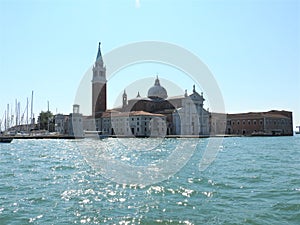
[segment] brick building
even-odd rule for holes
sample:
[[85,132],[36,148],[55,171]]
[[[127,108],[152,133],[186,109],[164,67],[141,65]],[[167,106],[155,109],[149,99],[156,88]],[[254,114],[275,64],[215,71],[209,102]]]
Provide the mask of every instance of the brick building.
[[266,112],[255,112],[232,114],[227,114],[226,134],[247,135],[293,135],[292,112],[284,111],[273,110]]

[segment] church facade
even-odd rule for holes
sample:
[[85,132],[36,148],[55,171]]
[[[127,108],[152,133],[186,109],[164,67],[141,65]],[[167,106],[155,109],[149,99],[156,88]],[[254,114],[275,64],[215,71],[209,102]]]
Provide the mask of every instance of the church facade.
[[181,95],[169,97],[166,89],[161,85],[158,76],[154,81],[154,85],[148,89],[147,96],[143,97],[138,93],[136,98],[128,99],[125,89],[122,98],[122,107],[107,110],[107,90],[106,69],[103,60],[99,42],[97,57],[93,67],[92,90],[92,115],[95,121],[96,130],[101,131],[109,135],[130,136],[153,136],[176,135],[209,135],[209,112],[203,108],[204,98],[203,93],[199,94],[196,90],[194,85],[191,95],[186,92]]

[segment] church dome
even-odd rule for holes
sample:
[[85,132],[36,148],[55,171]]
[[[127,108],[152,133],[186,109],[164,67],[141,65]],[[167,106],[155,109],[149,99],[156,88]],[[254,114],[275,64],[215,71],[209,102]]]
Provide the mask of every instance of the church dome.
[[148,91],[148,98],[155,99],[166,99],[168,97],[166,89],[160,85],[160,80],[159,82],[158,76],[155,81],[154,87],[153,85]]

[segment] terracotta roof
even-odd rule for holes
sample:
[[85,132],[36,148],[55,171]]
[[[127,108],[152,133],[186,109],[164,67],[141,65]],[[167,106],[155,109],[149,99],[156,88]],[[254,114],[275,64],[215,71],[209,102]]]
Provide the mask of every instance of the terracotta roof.
[[81,117],[84,119],[93,119],[95,118],[91,115],[85,116],[85,115]]
[[164,115],[160,114],[151,113],[143,111],[133,111],[129,112],[118,112],[104,113],[102,117],[120,117],[137,116],[149,116],[164,117]]
[[176,96],[172,96],[167,98],[166,100],[180,99],[184,99],[186,97],[183,95],[180,95]]
[[265,114],[265,117],[270,118],[285,118],[286,119],[290,117],[280,114]]
[[288,113],[290,112],[285,111],[281,111],[271,110],[273,111],[263,112],[253,112],[243,113],[231,114],[227,114],[227,118],[230,119],[234,119],[241,118],[245,119],[262,118],[267,118],[265,117],[272,118],[289,118]]
[[242,118],[248,118],[246,119],[250,118],[248,119],[253,118],[260,118],[264,117],[263,113],[261,112],[256,113],[252,112],[248,112],[250,113],[243,113],[231,114],[227,114],[227,118],[229,119]]
[[110,109],[108,110],[104,111],[109,113],[110,111],[111,113],[120,112],[118,110],[114,109]]

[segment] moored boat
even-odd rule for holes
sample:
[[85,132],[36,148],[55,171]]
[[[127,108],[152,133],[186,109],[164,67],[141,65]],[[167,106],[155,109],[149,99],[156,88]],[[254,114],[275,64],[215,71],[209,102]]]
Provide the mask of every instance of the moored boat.
[[84,131],[84,137],[87,138],[100,139],[104,139],[109,137],[110,136],[106,133],[102,131]]
[[295,134],[300,134],[300,126],[296,126],[297,129],[298,127],[298,131],[295,131]]
[[0,143],[11,143],[13,139],[14,138],[10,137],[0,136]]

